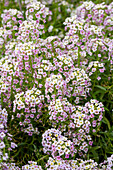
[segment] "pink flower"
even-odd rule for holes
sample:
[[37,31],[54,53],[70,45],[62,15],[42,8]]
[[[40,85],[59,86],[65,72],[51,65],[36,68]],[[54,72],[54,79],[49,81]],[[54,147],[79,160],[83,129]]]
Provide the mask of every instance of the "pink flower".
[[93,142],[94,141],[89,141],[89,145],[92,146]]
[[99,69],[99,70],[102,74],[104,71],[104,69]]
[[69,154],[67,154],[66,153],[65,158],[69,158]]
[[92,130],[94,134],[96,131],[95,129]]
[[96,68],[92,68],[92,72],[95,72],[96,70]]
[[33,118],[34,118],[34,114],[30,114],[30,117]]
[[100,80],[102,78],[99,76],[98,75],[97,80]]

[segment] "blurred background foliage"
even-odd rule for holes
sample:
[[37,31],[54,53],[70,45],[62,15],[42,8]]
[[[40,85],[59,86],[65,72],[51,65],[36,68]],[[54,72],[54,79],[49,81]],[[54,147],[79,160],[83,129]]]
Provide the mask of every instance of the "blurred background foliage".
[[[21,10],[22,7],[23,12],[25,9],[24,5],[22,5],[22,3],[26,0],[0,0],[0,26],[2,26],[1,14],[2,14],[4,9],[17,8],[15,9]],[[74,7],[79,5],[86,0],[81,0],[83,1],[79,0],[66,0],[69,4],[73,4],[74,6]],[[109,4],[113,1],[111,0],[93,0],[93,2],[97,4],[99,3],[106,2],[104,3]],[[55,7],[54,4],[55,6],[54,2],[53,5],[52,3],[50,9],[54,8]],[[65,16],[63,13],[63,18]],[[21,6],[20,5],[21,3]]]

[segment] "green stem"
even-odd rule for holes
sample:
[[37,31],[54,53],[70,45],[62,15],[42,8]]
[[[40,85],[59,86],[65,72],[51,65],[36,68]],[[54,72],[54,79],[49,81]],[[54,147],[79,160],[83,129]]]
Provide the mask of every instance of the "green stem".
[[38,162],[44,159],[50,155],[45,155],[47,156],[44,156],[38,160],[36,161]]
[[1,92],[1,106],[4,107],[3,104],[3,94]]
[[20,0],[18,0],[19,7],[21,12],[22,12],[22,8]]
[[96,82],[98,75],[98,70],[96,70],[95,74],[96,72],[95,78],[93,82],[92,93],[93,93]]

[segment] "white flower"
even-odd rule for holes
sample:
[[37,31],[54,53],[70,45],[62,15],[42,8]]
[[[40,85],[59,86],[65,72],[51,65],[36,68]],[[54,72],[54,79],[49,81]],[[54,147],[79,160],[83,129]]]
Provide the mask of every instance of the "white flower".
[[5,137],[5,133],[3,132],[1,132],[0,135],[1,138],[4,138]]
[[70,146],[71,145],[71,141],[69,139],[66,143],[65,141],[66,146]]
[[38,89],[35,93],[35,94],[40,95],[41,93],[40,89],[39,91]]
[[20,99],[19,101],[18,99],[17,104],[20,105],[24,104]]
[[57,146],[57,150],[59,150],[60,151],[62,147],[59,145]]
[[48,32],[52,32],[53,28],[53,26],[51,24],[48,29]]
[[40,99],[38,98],[35,99],[36,104],[40,103]]

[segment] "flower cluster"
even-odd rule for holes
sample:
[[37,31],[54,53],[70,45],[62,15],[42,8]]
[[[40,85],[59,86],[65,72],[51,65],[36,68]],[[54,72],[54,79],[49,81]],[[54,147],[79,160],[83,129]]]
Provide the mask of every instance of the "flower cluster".
[[23,56],[27,55],[25,60],[27,60],[27,57],[29,60],[28,56],[31,55],[32,55],[33,49],[35,49],[35,44],[34,46],[33,42],[25,42],[27,43],[22,44],[24,43],[20,43],[15,46],[15,54],[21,54],[19,55],[21,58],[21,55],[25,55]]
[[0,107],[0,153],[1,151],[0,156],[0,161],[4,160],[2,161],[4,161],[8,159],[8,154],[9,153],[5,152],[5,147],[6,147],[4,142],[4,138],[6,137],[7,130],[4,129],[7,127],[7,117],[8,115],[6,109],[3,109],[3,111]]
[[[42,136],[43,140],[42,138],[42,145],[46,148],[43,149],[46,154],[47,151],[51,151],[52,147],[52,143],[51,138],[52,136],[56,138],[57,139],[61,138],[61,132],[60,131],[53,128],[52,128],[50,129],[49,129],[46,131],[45,132]],[[49,141],[50,139],[50,143],[51,145],[50,146],[48,145],[49,143],[48,144]]]
[[[100,63],[99,61],[94,61],[90,62],[87,68],[87,72],[89,72],[89,76],[93,75],[96,71],[97,72],[103,73],[105,70],[104,63]],[[99,76],[96,78],[99,80],[102,78]],[[100,57],[102,56],[98,54],[99,58]]]
[[86,119],[90,120],[91,125],[92,129],[92,132],[95,132],[93,133],[97,132],[97,128],[99,131],[99,126],[101,125],[101,121],[103,117],[104,107],[102,103],[94,99],[91,99],[90,102],[85,103],[84,112],[85,110],[86,115]]
[[[44,25],[42,24],[46,22],[46,20],[47,16],[52,14],[50,10],[49,12],[49,8],[45,7],[46,6],[38,1],[37,2],[33,2],[28,4],[26,7],[27,11],[26,9],[26,19],[28,20],[32,20],[30,21],[35,20],[37,24],[39,29],[43,29],[44,29]],[[42,33],[45,33],[45,31],[43,30]]]
[[90,90],[89,86],[91,86],[91,82],[90,82],[91,80],[87,74],[86,73],[84,69],[74,68],[73,70],[72,68],[72,72],[71,70],[66,78],[66,82],[70,85],[68,85],[68,89],[67,92],[69,92],[67,96],[70,97],[71,97],[70,94],[73,96],[80,97],[85,97],[86,99],[87,95],[88,93],[89,95],[89,90]]
[[104,170],[108,169],[111,170],[113,167],[113,153],[111,156],[106,159],[108,160],[106,160],[98,166],[100,166],[100,168],[102,168]]
[[3,24],[5,29],[9,29],[10,27],[10,30],[17,30],[18,28],[18,24],[22,23],[23,18],[23,14],[19,11],[16,9],[10,9],[8,10],[4,10],[4,13],[1,15],[2,19],[2,24]]
[[26,20],[21,23],[19,28],[18,35],[17,39],[21,41],[26,41],[26,42],[30,40],[30,38],[34,40],[39,38],[40,32],[42,34],[40,30],[41,28],[41,30],[44,29],[40,27],[39,29],[39,26],[36,22],[35,20]]
[[[56,170],[60,169],[61,170],[67,169],[72,170],[70,169],[77,170],[85,170],[83,169],[92,170],[104,170],[108,169],[111,170],[112,167],[113,169],[113,162],[112,164],[113,159],[113,155],[110,156],[112,157],[108,157],[106,162],[105,160],[104,163],[99,164],[93,160],[92,159],[86,160],[84,161],[83,159],[69,160],[64,160],[62,159],[49,157],[49,158],[46,164],[46,169],[48,170],[52,170],[52,169]],[[32,169],[41,170],[42,170],[41,166],[39,166],[38,167],[37,162],[32,161],[28,161],[29,164],[22,166],[22,170]],[[6,163],[2,164],[1,165],[2,169],[9,170],[19,170],[21,169],[17,166],[15,166],[15,163],[11,163],[5,164]]]
[[46,85],[45,83],[46,90],[47,92],[45,93],[50,95],[48,97],[50,100],[51,96],[54,100],[55,96],[55,95],[63,98],[64,96],[69,98],[72,97],[76,98],[78,102],[80,100],[78,99],[86,98],[89,93],[90,89],[89,86],[91,86],[90,78],[89,77],[86,73],[84,69],[74,68],[73,68],[69,70],[68,71],[66,75],[66,71],[64,75],[60,74],[55,75],[51,74],[49,78],[46,79]]
[[32,161],[28,161],[29,164],[22,166],[22,170],[26,170],[30,169],[34,170],[32,169],[37,170],[42,170],[41,166],[39,166],[38,167],[37,162]]
[[2,22],[3,26],[4,27],[0,29],[2,31],[0,31],[2,34],[0,35],[1,37],[1,41],[2,45],[4,43],[2,42],[7,43],[7,41],[9,41],[13,38],[17,37],[18,33],[19,26],[22,22],[22,21],[24,18],[22,12],[21,12],[16,9],[8,9],[10,10],[5,9],[3,14],[1,14]]
[[7,161],[9,157],[8,154],[8,152],[15,148],[16,147],[18,146],[13,142],[11,142],[12,140],[12,135],[8,133],[7,126],[7,122],[8,116],[7,112],[5,108],[3,110],[0,105],[0,163],[3,162]]
[[90,1],[88,2],[84,2],[81,6],[77,8],[75,12],[77,15],[79,17],[87,20],[87,22],[92,23],[98,25],[102,25],[103,27],[105,32],[109,30],[110,31],[112,31],[112,2],[110,5],[106,5],[105,2],[104,2],[100,4],[94,4],[94,3]]
[[10,38],[12,33],[10,30],[6,30],[5,28],[1,27],[0,28],[0,49],[3,48],[5,41],[8,41],[8,38]]
[[[65,88],[64,87],[65,81],[64,82],[63,78],[61,74],[56,74],[58,75],[51,74],[49,78],[46,79],[45,88],[45,94],[46,94],[48,99],[50,100],[50,97],[54,98],[55,97],[58,95],[63,95],[61,94],[65,91],[61,89]],[[56,95],[51,95],[54,93]],[[47,94],[50,93],[50,95]]]
[[52,128],[52,129],[47,130],[43,135],[42,144],[44,148],[43,147],[44,153],[46,153],[50,154],[54,157],[63,157],[65,160],[65,158],[69,158],[69,155],[70,157],[72,150],[73,152],[72,142],[66,138],[67,137],[62,136],[60,131]]
[[82,170],[86,169],[91,170],[89,169],[94,170],[98,170],[98,166],[97,162],[94,162],[94,160],[90,160],[92,159],[85,161],[81,159],[71,160],[66,161],[68,160],[56,159],[51,158],[53,157],[49,157],[49,159],[46,165],[47,169],[48,170],[52,170],[52,169],[56,170],[60,169],[61,170],[67,169],[69,170],[73,169],[74,170]]
[[97,132],[99,129],[100,123],[103,117],[104,108],[102,103],[94,99],[91,99],[91,101],[86,103],[85,106],[81,107],[82,106],[74,106],[70,103],[69,103],[67,99],[55,99],[57,100],[53,100],[48,107],[49,111],[50,110],[49,114],[50,116],[49,118],[53,126],[53,127],[57,128],[64,133],[64,135],[70,138],[73,142],[76,149],[76,153],[78,152],[81,156],[83,150],[84,150],[86,154],[88,150],[88,146],[92,145],[93,142],[92,141],[90,134]]
[[[39,133],[37,127],[35,130],[33,127],[34,120],[36,122],[39,118],[42,113],[41,110],[42,112],[43,104],[44,97],[45,96],[41,95],[41,91],[40,90],[36,88],[32,88],[31,90],[27,90],[24,94],[24,92],[18,93],[15,95],[15,99],[13,103],[14,105],[13,112],[17,111],[18,112],[21,110],[21,112],[22,113],[17,113],[16,117],[20,119],[20,123],[19,121],[20,126],[22,126],[27,128],[23,129],[21,130],[23,130],[29,134],[30,135],[34,134],[33,133],[33,132],[38,134]],[[25,126],[30,126],[28,127]]]
[[[63,40],[65,45],[70,49],[74,49],[76,48],[79,52],[79,57],[78,55],[79,60],[78,64],[80,64],[80,60],[82,62],[84,62],[84,57],[86,57],[86,55],[90,62],[90,56],[94,55],[93,59],[96,60],[97,60],[97,58],[95,54],[96,50],[99,53],[108,55],[109,52],[109,55],[108,60],[112,60],[111,47],[112,49],[111,44],[113,43],[106,44],[106,35],[109,40],[110,43],[112,39],[108,38],[110,34],[108,36],[107,30],[108,32],[108,26],[111,31],[112,31],[112,21],[109,19],[108,19],[109,17],[112,18],[112,16],[111,3],[109,6],[105,5],[103,4],[105,3],[95,5],[94,3],[90,1],[91,2],[84,2],[83,5],[80,6],[71,17],[66,18],[64,25],[66,25],[65,30],[69,30]],[[108,25],[107,23],[107,19],[111,21]],[[106,24],[107,25],[107,29],[106,26]]]
[[72,109],[72,106],[67,100],[63,98],[64,99],[56,99],[55,101],[51,101],[49,107],[48,105],[48,110],[50,110],[49,114],[50,116],[49,118],[53,125],[57,127],[57,124],[59,124],[59,122],[65,122],[68,118],[69,120],[69,116],[68,112],[69,114],[73,108],[74,111],[74,106]]

